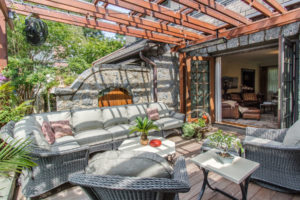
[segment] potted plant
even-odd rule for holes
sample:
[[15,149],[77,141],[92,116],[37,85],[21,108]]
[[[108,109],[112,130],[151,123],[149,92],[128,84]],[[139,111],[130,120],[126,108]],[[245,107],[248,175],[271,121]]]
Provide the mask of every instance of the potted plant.
[[235,136],[224,134],[223,135],[223,131],[219,129],[218,131],[207,137],[210,141],[209,145],[220,150],[220,151],[216,153],[219,157],[222,162],[225,163],[231,163],[233,160],[234,156],[228,152],[233,147],[238,153],[240,149],[242,154],[244,151],[239,139]]
[[134,133],[135,132],[139,132],[141,133],[141,137],[140,142],[142,145],[147,145],[149,141],[148,136],[150,130],[155,130],[159,131],[159,129],[157,125],[153,124],[153,121],[148,119],[147,117],[146,117],[142,119],[141,117],[137,117],[135,121],[136,123],[136,125],[130,127],[130,134]]
[[190,139],[194,137],[195,137],[199,140],[202,140],[200,139],[204,138],[205,134],[208,130],[207,123],[205,118],[200,118],[196,121],[198,122],[186,123],[183,126],[183,138]]

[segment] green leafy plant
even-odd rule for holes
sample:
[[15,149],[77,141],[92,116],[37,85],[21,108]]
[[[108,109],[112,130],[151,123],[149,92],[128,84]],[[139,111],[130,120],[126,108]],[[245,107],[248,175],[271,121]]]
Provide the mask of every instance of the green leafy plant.
[[23,118],[26,113],[32,108],[32,104],[31,106],[32,101],[29,100],[24,102],[20,104],[17,102],[19,102],[18,98],[14,95],[14,88],[11,84],[11,82],[8,82],[1,85],[0,86],[0,126],[1,126],[12,120],[17,121]]
[[222,130],[219,129],[218,131],[207,137],[210,141],[209,145],[212,147],[222,150],[226,153],[233,147],[237,152],[238,152],[240,149],[243,154],[244,150],[241,143],[240,144],[240,140],[235,136],[224,134]]
[[30,155],[30,143],[32,143],[28,140],[29,139],[25,140],[19,139],[21,140],[11,140],[10,142],[6,143],[6,141],[1,140],[0,147],[0,175],[7,176],[12,172],[21,173],[22,169],[26,168],[30,168],[36,166],[36,164],[33,160],[33,159]]
[[191,138],[195,137],[199,140],[201,140],[204,136],[204,131],[206,131],[207,130],[203,130],[207,127],[206,120],[202,118],[200,118],[196,121],[198,122],[189,123],[185,123],[182,128],[183,129],[183,133],[182,137],[187,139],[191,139]]
[[150,130],[155,130],[159,131],[159,130],[158,126],[154,124],[152,120],[149,120],[146,116],[145,118],[137,117],[135,121],[136,123],[136,125],[130,127],[129,129],[131,130],[130,133],[131,134],[136,132],[140,132],[141,134],[141,139],[143,140],[147,140],[147,136],[148,136]]

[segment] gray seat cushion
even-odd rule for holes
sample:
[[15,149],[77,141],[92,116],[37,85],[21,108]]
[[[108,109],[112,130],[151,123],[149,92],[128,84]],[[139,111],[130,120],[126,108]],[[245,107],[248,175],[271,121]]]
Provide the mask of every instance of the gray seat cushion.
[[143,118],[147,116],[147,104],[138,104],[134,105],[129,105],[127,106],[128,118],[130,122],[131,122],[135,121],[137,117],[141,117]]
[[50,145],[45,138],[42,132],[40,124],[36,121],[34,117],[30,116],[24,118],[15,124],[14,131],[14,133],[13,134],[15,139],[30,139],[31,141],[31,146],[34,148],[39,148],[43,149],[50,150]]
[[157,108],[159,113],[160,118],[167,117],[171,116],[170,115],[170,112],[167,105],[166,104],[161,102],[156,102],[158,103],[151,103],[149,104],[149,108]]
[[169,117],[165,117],[155,121],[154,124],[158,126],[163,130],[167,130],[177,128],[181,128],[183,126],[184,122],[181,120],[174,118]]
[[103,143],[110,142],[113,140],[112,133],[104,129],[96,129],[92,130],[89,130],[81,132],[80,133],[75,135],[75,139],[77,143],[78,142],[79,145],[90,145],[99,143]]
[[104,123],[104,128],[107,128],[115,125],[122,124],[128,124],[129,120],[128,119],[127,110],[125,106],[118,106],[114,107],[108,107],[103,109],[102,112]]
[[71,150],[77,148],[81,147],[80,146],[77,142],[68,142],[70,143],[66,143],[59,145],[51,146],[51,151],[60,151]]
[[[113,140],[120,139],[128,138],[130,137],[129,134],[130,130],[129,129],[131,125],[127,124],[119,124],[121,125],[117,125],[110,127],[106,128],[106,130],[110,132],[112,134]],[[133,136],[134,136],[134,134],[130,135]]]
[[72,142],[76,142],[75,137],[73,136],[66,136],[59,138],[55,139],[55,141],[51,146],[63,145],[64,144]]
[[79,132],[88,130],[97,129],[102,129],[104,125],[103,124],[102,112],[100,108],[96,108],[94,109],[82,110],[72,111],[72,125],[75,132],[74,134],[78,134]]
[[299,120],[293,124],[288,130],[283,141],[283,144],[286,146],[300,146],[300,120]]
[[86,169],[86,173],[90,174],[105,175],[114,175],[134,177],[147,177],[170,178],[173,171],[169,164],[165,159],[154,153],[147,152],[129,151],[106,151],[108,152],[100,153],[96,154],[89,162],[88,166]]
[[244,141],[247,142],[255,144],[260,144],[264,145],[265,144],[273,146],[281,146],[284,144],[282,143],[277,141],[265,139],[263,138],[254,137],[250,136],[246,136]]

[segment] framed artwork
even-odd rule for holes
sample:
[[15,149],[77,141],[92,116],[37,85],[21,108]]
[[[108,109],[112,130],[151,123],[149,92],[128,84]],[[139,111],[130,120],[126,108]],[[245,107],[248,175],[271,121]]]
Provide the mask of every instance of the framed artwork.
[[238,88],[238,77],[228,77],[224,76],[226,77],[222,77],[222,86],[223,90],[225,88],[230,89],[234,89]]

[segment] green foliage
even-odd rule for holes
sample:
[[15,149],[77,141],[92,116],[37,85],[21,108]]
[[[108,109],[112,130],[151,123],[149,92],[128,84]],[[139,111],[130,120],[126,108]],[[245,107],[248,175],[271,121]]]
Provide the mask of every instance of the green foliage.
[[33,162],[33,158],[29,155],[30,151],[29,147],[30,143],[31,142],[27,140],[23,140],[19,139],[21,140],[11,140],[10,142],[6,143],[6,141],[2,141],[0,145],[0,175],[9,176],[9,173],[12,172],[21,173],[22,169],[36,166],[36,163]]
[[202,118],[199,118],[198,120],[198,124],[201,128],[206,127],[206,120]]
[[195,129],[195,128],[200,127],[197,123],[185,123],[182,128],[183,130],[183,134],[182,136],[187,139],[189,139],[194,137],[196,132]]
[[[15,92],[21,102],[31,99],[36,99],[38,92],[42,91],[48,93],[51,87],[57,86],[61,82],[69,86],[75,80],[78,75],[91,66],[91,63],[100,58],[122,47],[125,42],[124,38],[120,36],[110,39],[104,37],[101,31],[84,28],[51,21],[43,20],[48,25],[48,36],[46,42],[39,46],[33,46],[28,43],[23,32],[25,25],[25,17],[19,16],[19,19],[14,21],[14,30],[8,29],[7,38],[8,36],[8,51],[9,59],[8,65],[2,73],[11,80],[11,85],[15,88]],[[54,63],[63,63],[67,61],[68,67],[54,67]]]
[[241,143],[240,144],[240,140],[235,136],[223,134],[223,131],[219,129],[218,131],[211,135],[207,137],[210,141],[210,146],[216,148],[224,150],[224,152],[226,152],[233,147],[238,152],[240,148],[242,153],[244,152],[244,150]]
[[0,126],[1,126],[8,122],[12,120],[17,121],[23,118],[26,113],[32,108],[32,104],[31,106],[32,101],[24,101],[23,103],[19,104],[19,99],[15,96],[14,92],[14,88],[11,84],[11,82],[7,82],[7,83],[0,85]]
[[158,131],[159,129],[157,125],[154,125],[152,120],[149,120],[146,116],[143,120],[141,117],[137,117],[135,121],[136,123],[136,125],[130,127],[129,129],[131,130],[130,133],[131,134],[135,132],[139,132],[143,134],[141,135],[148,135],[149,131],[152,130],[156,130]]

